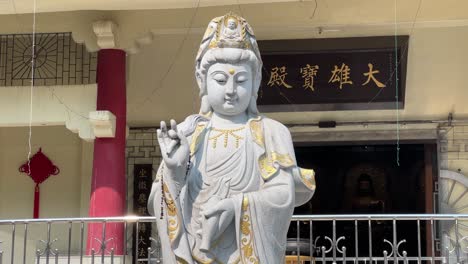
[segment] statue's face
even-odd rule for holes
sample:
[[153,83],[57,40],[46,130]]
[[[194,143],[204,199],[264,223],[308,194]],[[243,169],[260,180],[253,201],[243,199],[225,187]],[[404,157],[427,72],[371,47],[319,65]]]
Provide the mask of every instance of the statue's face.
[[229,19],[228,22],[228,28],[232,30],[233,30],[237,27],[236,23],[234,19]]
[[224,115],[232,116],[240,114],[247,110],[252,94],[253,85],[252,78],[252,71],[250,66],[246,64],[235,65],[222,63],[216,63],[209,68],[207,76],[207,93],[208,101],[215,112]]

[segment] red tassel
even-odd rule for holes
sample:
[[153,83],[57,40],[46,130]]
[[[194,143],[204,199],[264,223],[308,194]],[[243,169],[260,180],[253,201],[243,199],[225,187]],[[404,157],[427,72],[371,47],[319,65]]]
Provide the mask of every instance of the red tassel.
[[33,218],[37,219],[38,217],[39,219],[39,211],[40,193],[40,189],[39,184],[36,184],[35,186],[34,201]]

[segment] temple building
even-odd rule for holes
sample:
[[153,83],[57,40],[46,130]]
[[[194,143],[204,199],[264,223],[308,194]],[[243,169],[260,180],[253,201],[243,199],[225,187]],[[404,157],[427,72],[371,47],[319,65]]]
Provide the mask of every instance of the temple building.
[[[467,260],[468,236],[468,64],[468,2],[453,0],[374,1],[284,0],[158,0],[106,1],[0,0],[0,159],[0,263],[49,263],[83,263],[79,260],[115,255],[115,263],[158,263],[160,257],[158,236],[154,222],[142,217],[150,215],[147,206],[152,183],[162,159],[156,133],[161,121],[175,120],[179,123],[200,109],[199,89],[195,77],[195,59],[206,27],[212,18],[232,13],[245,18],[253,28],[263,60],[262,80],[257,101],[261,114],[283,123],[291,133],[298,165],[315,170],[316,190],[312,199],[294,210],[286,247],[286,263],[333,262],[374,262],[387,260],[460,263]],[[105,218],[128,216],[114,222]],[[86,221],[86,217],[99,217],[95,222]],[[231,23],[225,30],[236,27]]]

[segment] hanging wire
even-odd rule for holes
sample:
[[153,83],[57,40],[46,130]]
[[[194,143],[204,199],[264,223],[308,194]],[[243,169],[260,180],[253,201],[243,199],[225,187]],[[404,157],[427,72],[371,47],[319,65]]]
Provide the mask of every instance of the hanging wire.
[[[133,112],[139,109],[149,101],[151,101],[152,96],[161,88],[163,83],[172,69],[180,54],[193,26],[194,20],[199,10],[200,0],[198,0],[193,14],[190,20],[190,24],[180,46],[178,48],[174,59],[160,81],[158,86],[155,87],[145,99],[134,108],[129,111]],[[35,42],[36,16],[36,0],[34,0],[33,21],[33,43],[32,52],[31,87],[30,128],[32,124],[32,99],[33,95],[32,91],[34,87]],[[90,118],[76,111],[64,102],[55,92],[55,88],[50,87],[51,94],[58,100],[60,104],[64,106],[68,112],[73,112],[76,116],[90,121]],[[394,75],[396,80],[398,78],[396,74],[398,70],[398,65],[400,62],[396,56],[395,58],[395,69],[391,74],[389,78],[385,83],[385,85],[393,79]],[[419,2],[417,11],[413,20],[410,36],[412,35],[421,6],[422,0],[419,1]],[[397,36],[396,5],[396,0],[395,1],[395,55],[397,55],[397,42],[398,44]],[[318,7],[317,0],[315,0],[314,8],[310,19],[314,18]],[[288,103],[293,104],[285,94],[278,90],[279,93]],[[238,9],[241,16],[244,16],[239,0],[237,0]],[[408,45],[405,45],[400,54],[402,57],[408,50]],[[367,103],[369,104],[377,98],[382,91],[382,89]],[[269,77],[269,73],[263,65],[263,69],[267,76],[265,77]],[[18,16],[14,1],[13,2],[13,7],[14,7],[16,16]],[[195,102],[192,107],[195,109]],[[296,112],[298,110],[295,109],[292,111]],[[28,157],[31,155],[28,151]],[[19,18],[16,18],[19,22]],[[397,105],[398,103],[398,97],[397,99]],[[397,81],[396,85],[398,85]]]
[[[33,0],[33,7],[32,40],[31,71],[30,102],[30,108],[29,119],[30,117],[28,128],[29,126],[28,147],[28,161],[30,157],[32,150],[32,146],[31,142],[32,136],[32,120],[33,114],[32,110],[33,100],[33,93],[35,77],[35,65],[36,61],[35,56],[36,48],[35,50],[36,42],[35,44],[36,36],[36,4],[37,6],[36,0]],[[71,119],[70,112],[83,119],[92,120],[92,119],[78,112],[65,103],[55,92],[55,88],[47,86],[52,96],[55,97],[60,104],[63,105],[67,112],[68,119]],[[12,4],[18,25],[22,32],[27,32],[27,30],[23,27],[17,10],[15,1],[12,1]]]
[[[395,94],[395,99],[396,121],[396,131],[397,135],[396,146],[396,160],[397,166],[400,166],[400,120],[399,97],[399,85],[398,72],[400,60],[399,62],[398,57],[398,52],[397,21],[397,0],[394,0],[394,34],[395,68],[394,73],[391,74],[395,76],[395,85],[396,89]],[[422,0],[419,0],[418,7],[415,16],[413,20],[412,27],[410,31],[410,36],[412,35],[414,30],[416,21],[419,14],[420,8],[421,8]],[[410,48],[407,42],[401,56],[405,56],[403,54]]]
[[33,93],[34,89],[35,71],[35,48],[36,42],[35,44],[36,22],[36,0],[33,0],[33,19],[32,36],[31,59],[31,74],[30,95],[29,124],[28,147],[28,153],[27,157],[29,174],[31,174],[30,160],[32,149],[32,130],[33,108]]
[[[47,88],[49,89],[49,90],[53,96],[54,97],[55,97],[60,104],[64,106],[68,113],[73,113],[77,116],[83,119],[90,120],[95,120],[78,112],[65,103],[55,92],[55,88],[52,86]],[[71,119],[69,115],[68,114],[70,120]]]
[[[414,17],[413,20],[409,35],[412,36],[413,33],[415,28],[415,24],[419,14],[421,6],[423,0],[419,0],[418,7]],[[400,54],[400,58],[404,57],[408,51],[409,47],[409,39],[408,39],[402,49]],[[384,83],[387,86],[388,83],[393,80],[394,76],[396,72],[396,67],[391,73],[389,77]],[[384,89],[380,89],[372,99],[368,101],[368,105],[374,101],[381,93]],[[396,60],[396,64],[394,65],[399,65],[401,58],[400,60]],[[397,22],[395,20],[395,28]],[[397,46],[395,46],[396,50]],[[396,32],[395,35],[396,37]]]
[[[287,103],[293,107],[293,111],[291,112],[299,112],[298,106],[287,97],[282,91],[280,87],[275,86],[279,95],[284,98],[287,102]],[[262,63],[262,71],[266,74],[262,74],[262,80],[265,75],[269,80],[271,78],[271,74],[270,73]],[[246,18],[244,14],[243,13],[239,0],[237,0],[237,6],[239,11],[239,15],[245,19]],[[262,93],[263,93],[262,89],[259,89],[258,93],[258,97],[262,98]],[[314,8],[313,14],[314,16],[317,8],[317,2],[315,2],[316,4]],[[312,19],[313,17],[309,18]]]
[[197,0],[197,3],[195,7],[195,11],[194,11],[189,23],[189,26],[185,34],[183,39],[176,52],[174,59],[158,83],[158,85],[150,92],[148,96],[146,96],[144,100],[143,100],[135,105],[137,106],[130,110],[130,112],[133,112],[139,109],[148,102],[151,101],[152,96],[162,87],[165,80],[169,74],[172,70],[172,69],[179,57],[182,52],[183,47],[186,41],[187,40],[194,23],[194,21],[198,13],[201,0]]
[[312,15],[309,19],[312,19],[310,20],[314,19],[318,6],[318,4],[317,0],[315,0],[315,5]]
[[[198,0],[195,9],[194,13],[191,18],[189,27],[181,43],[176,52],[176,55],[174,59],[167,70],[163,75],[159,83],[159,85],[154,88],[150,93],[142,102],[138,103],[135,108],[128,110],[131,112],[138,110],[145,104],[150,101],[152,96],[159,90],[167,77],[172,70],[175,63],[180,56],[183,47],[190,34],[190,32],[193,27],[194,20],[196,16],[199,9],[200,0]],[[82,114],[78,112],[68,105],[55,93],[55,89],[52,87],[48,87],[53,97],[55,97],[59,103],[65,107],[68,112],[72,112],[77,116],[83,119],[89,120],[93,120],[93,119]],[[195,109],[196,102],[193,102],[193,108]]]
[[[198,12],[200,4],[200,0],[198,0],[196,5],[195,10],[190,20],[189,26],[185,35],[181,43],[176,52],[176,56],[163,76],[160,81],[158,86],[156,86],[144,100],[135,107],[136,108],[129,110],[133,112],[141,108],[145,104],[149,101],[151,101],[151,97],[161,88],[163,83],[172,69],[175,63],[180,56],[184,45],[188,37],[193,26],[194,20]],[[31,142],[32,134],[32,110],[33,94],[35,75],[34,77],[35,59],[35,49],[36,15],[36,0],[33,0],[34,5],[33,8],[33,29],[32,38],[33,40],[31,62],[32,63],[31,74],[31,88],[30,107],[30,111],[29,118],[30,116],[29,126],[30,130],[28,143],[29,141],[28,161],[30,157],[32,150]],[[70,112],[83,119],[88,120],[92,120],[92,119],[75,110],[67,104],[64,101],[61,97],[57,95],[54,87],[48,87],[49,90],[52,96],[56,98],[59,103],[68,111],[68,117]],[[17,21],[19,26],[21,27],[21,25],[16,8],[15,2],[13,0],[13,7],[15,11]],[[192,107],[195,108],[195,102]]]
[[[32,152],[32,122],[33,112],[32,108],[33,104],[33,96],[34,82],[35,52],[35,40],[36,18],[36,0],[33,0],[33,19],[32,23],[33,27],[32,30],[32,45],[31,50],[32,48],[31,57],[31,72],[30,97],[30,107],[28,129],[29,127],[28,136],[28,152],[27,156],[28,168],[30,171],[30,159]],[[20,20],[18,12],[16,6],[15,0],[13,0],[12,4],[14,11],[16,21],[17,19],[18,27],[24,32],[26,32]]]
[[[169,74],[172,70],[175,63],[180,56],[184,45],[187,40],[191,30],[193,28],[194,20],[199,10],[200,0],[198,0],[196,5],[195,10],[190,20],[190,24],[184,37],[181,43],[176,52],[176,56],[161,79],[158,86],[156,86],[142,102],[138,103],[136,107],[129,111],[133,112],[141,108],[143,105],[152,100],[152,98],[157,91],[162,87],[165,80]],[[74,109],[64,102],[61,97],[57,95],[53,87],[49,87],[49,91],[51,92],[52,96],[56,98],[59,103],[64,106],[68,113],[72,113],[81,118],[87,120],[91,120],[91,118],[80,113]],[[293,105],[293,102],[279,89],[279,93],[289,104]],[[314,17],[318,6],[317,0],[315,0],[315,4],[313,12],[311,19]],[[35,33],[35,20],[36,12],[34,6],[33,19],[33,30]],[[237,1],[239,10],[241,17],[243,14],[239,0]],[[267,76],[265,77],[269,77],[269,73],[263,65],[263,69]],[[196,105],[195,100],[193,104],[193,108],[195,111]],[[34,79],[34,72],[32,69],[32,79]],[[194,91],[196,91],[197,86],[194,86]],[[34,33],[33,34],[33,43],[35,38]],[[36,5],[36,0],[34,0],[34,5]],[[294,108],[294,112],[298,111]],[[35,47],[34,43],[32,47]],[[15,11],[16,15],[18,13]]]
[[400,166],[400,138],[399,117],[399,96],[398,75],[398,48],[397,27],[397,0],[394,1],[395,4],[394,13],[394,37],[395,49],[394,47],[395,55],[395,81],[396,93],[395,97],[396,119],[396,126],[397,138],[396,145],[397,143],[396,150],[396,160],[397,166]]

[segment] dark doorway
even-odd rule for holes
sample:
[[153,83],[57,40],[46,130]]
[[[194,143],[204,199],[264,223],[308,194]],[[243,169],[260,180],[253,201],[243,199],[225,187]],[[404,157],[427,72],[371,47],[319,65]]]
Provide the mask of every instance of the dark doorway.
[[[360,145],[338,146],[301,146],[295,147],[297,162],[300,167],[314,169],[316,173],[316,179],[317,189],[311,201],[302,206],[295,209],[294,214],[390,214],[426,213],[427,209],[425,190],[425,174],[427,174],[427,163],[432,161],[427,159],[428,146],[434,145],[414,144],[402,144],[398,154],[396,145]],[[392,242],[393,226],[391,221],[373,222],[372,231],[372,255],[377,256],[382,256],[384,250],[391,251],[388,245],[382,240],[386,239]],[[408,256],[417,256],[417,227],[415,221],[397,222],[397,235],[398,241],[404,238],[407,243],[400,249],[408,251]],[[337,222],[336,237],[344,236],[347,238],[341,241],[339,247],[346,246],[348,256],[355,256],[355,242],[356,236],[355,221]],[[369,256],[368,221],[357,223],[358,247],[358,255],[363,256]],[[325,236],[332,237],[332,222],[317,222],[312,225],[314,238],[320,236],[323,240]],[[300,237],[306,239],[310,239],[310,228],[309,223],[303,221],[300,225]],[[423,255],[425,250],[426,233],[424,223],[420,227]],[[297,227],[295,222],[290,228],[288,237],[297,238]],[[322,240],[322,244],[328,247],[329,242]]]

